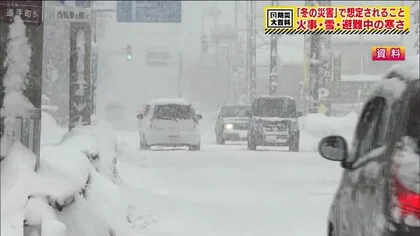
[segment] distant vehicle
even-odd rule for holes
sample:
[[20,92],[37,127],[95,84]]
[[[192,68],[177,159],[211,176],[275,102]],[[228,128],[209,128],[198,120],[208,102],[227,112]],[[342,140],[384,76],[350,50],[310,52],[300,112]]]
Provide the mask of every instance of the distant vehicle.
[[303,114],[297,112],[295,99],[291,97],[281,96],[261,96],[253,100],[251,111],[248,115],[250,118],[250,123],[247,138],[247,146],[248,150],[256,150],[257,146],[289,146],[289,151],[298,152],[299,150],[299,142],[300,132],[298,124],[298,117]]
[[151,148],[151,146],[170,146],[175,147],[184,146],[188,146],[190,151],[196,151],[200,150],[201,144],[201,135],[198,121],[203,117],[200,115],[195,113],[195,111],[191,104],[181,99],[159,99],[152,101],[146,105],[143,113],[138,115],[139,125],[140,149],[147,150]]
[[400,65],[394,68],[376,85],[363,108],[356,128],[353,143],[349,147],[344,138],[340,136],[330,136],[323,139],[319,145],[319,152],[324,158],[334,161],[339,161],[343,170],[341,181],[331,206],[328,221],[328,236],[355,235],[400,236],[420,236],[420,230],[420,93],[419,62],[418,57],[416,62],[412,67]]
[[216,140],[217,144],[223,144],[227,141],[247,141],[247,133],[249,121],[249,117],[247,115],[251,109],[251,105],[235,105],[231,104],[229,105],[224,105],[219,112],[215,127]]

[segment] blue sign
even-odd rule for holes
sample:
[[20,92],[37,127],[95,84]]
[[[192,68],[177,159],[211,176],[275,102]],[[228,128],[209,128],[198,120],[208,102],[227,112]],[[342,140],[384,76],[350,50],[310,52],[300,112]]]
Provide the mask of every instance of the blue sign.
[[122,22],[155,23],[181,23],[182,15],[182,5],[181,1],[157,1],[151,0],[153,1],[117,1],[117,22]]
[[[74,1],[76,7],[86,7],[88,1],[89,3],[89,0],[88,0],[73,0],[73,3]],[[66,2],[70,2],[67,0],[68,1],[64,0],[56,0],[59,2],[63,5],[66,5]]]

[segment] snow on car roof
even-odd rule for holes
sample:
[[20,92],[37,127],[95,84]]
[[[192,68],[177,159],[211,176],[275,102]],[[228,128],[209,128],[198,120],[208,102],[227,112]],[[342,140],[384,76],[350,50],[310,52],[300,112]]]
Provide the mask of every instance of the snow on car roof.
[[406,61],[400,63],[391,67],[387,74],[386,73],[385,78],[389,78],[399,76],[403,77],[403,79],[408,80],[418,80],[419,78],[419,72],[420,68],[419,61],[419,55],[415,55],[407,58]]
[[173,104],[186,105],[192,105],[184,99],[182,98],[160,98],[151,101],[150,104],[159,105]]
[[231,107],[242,106],[240,107],[247,106],[252,106],[249,104],[224,104],[223,106],[227,107]]
[[372,96],[374,96],[376,91],[380,90],[384,93],[390,94],[395,99],[397,99],[401,97],[406,88],[407,84],[403,81],[397,78],[392,78],[388,79],[385,79],[380,82],[375,86],[371,95]]
[[[376,90],[381,90],[389,93],[395,98],[400,98],[407,86],[407,81],[415,80],[419,80],[419,70],[420,68],[419,63],[419,59],[418,55],[416,56],[410,57],[405,61],[391,67],[389,71],[385,74],[384,79],[380,81],[374,89],[372,95],[373,97]],[[396,78],[401,77],[403,78]]]
[[281,98],[294,99],[293,97],[289,96],[284,96],[268,95],[261,95],[257,97],[256,98],[256,99],[261,98],[276,99]]

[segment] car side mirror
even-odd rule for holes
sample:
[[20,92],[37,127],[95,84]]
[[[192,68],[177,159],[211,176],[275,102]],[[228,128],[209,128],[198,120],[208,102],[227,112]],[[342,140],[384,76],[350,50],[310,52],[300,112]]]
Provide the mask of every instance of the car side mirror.
[[137,117],[137,119],[143,119],[143,114],[138,114]]
[[298,118],[303,116],[303,112],[301,111],[300,110],[297,114],[297,116]]
[[250,111],[246,111],[246,116],[250,118],[252,117],[252,113]]
[[198,120],[200,120],[204,117],[200,114],[198,114],[196,115]]
[[323,138],[320,142],[318,147],[318,151],[323,158],[333,161],[338,161],[342,162],[346,160],[348,155],[348,149],[346,140],[341,136],[330,136]]

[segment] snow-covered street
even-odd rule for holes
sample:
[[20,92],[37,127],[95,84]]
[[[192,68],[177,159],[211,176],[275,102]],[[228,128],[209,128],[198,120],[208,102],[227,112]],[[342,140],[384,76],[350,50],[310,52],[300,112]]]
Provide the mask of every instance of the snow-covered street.
[[[150,226],[138,229],[149,235],[170,235],[174,236],[205,235],[229,236],[240,235],[310,235],[326,235],[326,218],[332,196],[337,186],[341,170],[337,163],[327,162],[314,152],[290,153],[281,149],[260,147],[258,151],[248,151],[244,143],[222,145],[208,144],[203,146],[201,151],[193,152],[183,149],[166,149],[138,152],[138,159],[121,160],[120,172],[126,182],[133,187],[130,201],[139,203],[142,207],[141,211],[149,212],[154,216],[148,219]],[[132,147],[138,149],[138,140],[135,133],[123,133],[119,136]]]

